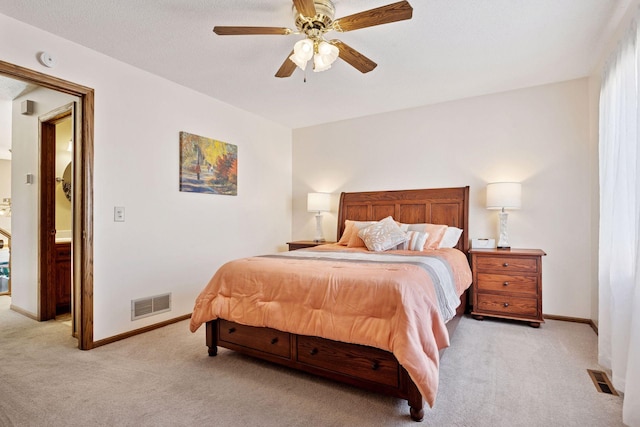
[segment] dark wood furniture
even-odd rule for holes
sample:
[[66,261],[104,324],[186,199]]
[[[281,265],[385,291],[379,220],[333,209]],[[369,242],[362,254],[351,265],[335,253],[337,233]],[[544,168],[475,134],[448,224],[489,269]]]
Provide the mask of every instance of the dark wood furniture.
[[319,245],[326,244],[337,243],[333,241],[316,242],[311,240],[303,240],[299,241],[287,242],[288,248],[289,246],[289,251],[291,251],[306,248],[314,247]]
[[[276,363],[377,392],[408,400],[411,418],[416,421],[422,420],[424,415],[424,399],[404,368],[400,365],[392,353],[377,348],[334,341],[318,337],[298,335],[273,329],[246,326],[223,319],[218,319],[206,323],[206,340],[210,356],[217,355],[217,345]],[[462,228],[463,232],[457,247],[466,253],[469,249],[468,228],[468,211],[469,187],[454,188],[348,193],[341,194],[338,218],[338,239],[344,230],[344,220],[379,220],[391,215],[398,221],[405,223],[436,223]],[[462,303],[458,309],[458,318],[447,323],[450,334],[466,307],[467,293],[461,297]]]
[[538,327],[544,322],[542,314],[542,264],[541,257],[546,255],[544,251],[537,249],[514,249],[508,250],[486,249],[470,249],[470,253],[473,278],[472,290],[473,298],[473,305],[472,316],[480,321],[486,316],[526,321],[533,327]]
[[57,242],[55,245],[55,297],[56,315],[67,313],[71,312],[71,289],[72,285],[71,280],[71,242]]

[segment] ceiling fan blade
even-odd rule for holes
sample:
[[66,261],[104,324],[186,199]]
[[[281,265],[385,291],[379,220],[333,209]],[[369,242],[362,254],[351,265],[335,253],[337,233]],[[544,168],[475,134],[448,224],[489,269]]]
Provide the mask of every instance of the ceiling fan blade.
[[280,78],[290,77],[293,73],[295,71],[296,65],[294,62],[289,59],[289,56],[293,55],[293,49],[290,54],[287,57],[284,62],[274,76]]
[[344,32],[404,20],[411,19],[413,10],[410,4],[406,0],[395,3],[340,18],[334,21],[334,30]]
[[293,33],[289,28],[271,27],[263,27],[241,26],[214,26],[213,31],[218,35],[287,35]]
[[377,64],[354,49],[339,40],[331,40],[331,43],[336,46],[339,50],[339,57],[361,72],[366,73],[371,71],[376,68]]
[[293,0],[294,5],[297,11],[304,16],[308,17],[312,17],[316,15],[316,10],[315,5],[313,0]]

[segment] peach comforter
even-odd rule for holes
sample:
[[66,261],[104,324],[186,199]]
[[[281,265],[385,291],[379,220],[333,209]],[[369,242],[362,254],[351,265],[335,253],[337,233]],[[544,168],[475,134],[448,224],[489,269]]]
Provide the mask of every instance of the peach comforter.
[[450,310],[459,304],[459,297],[471,283],[471,274],[465,254],[455,249],[440,249],[436,251],[415,252],[405,251],[370,252],[365,249],[350,249],[336,245],[324,245],[315,248],[283,253],[279,255],[239,259],[225,264],[218,270],[197,299],[190,324],[191,331],[195,332],[203,323],[217,318],[221,318],[247,325],[273,328],[288,332],[371,346],[390,351],[407,371],[430,406],[434,404],[438,383],[439,350],[450,345],[444,317],[451,317]]

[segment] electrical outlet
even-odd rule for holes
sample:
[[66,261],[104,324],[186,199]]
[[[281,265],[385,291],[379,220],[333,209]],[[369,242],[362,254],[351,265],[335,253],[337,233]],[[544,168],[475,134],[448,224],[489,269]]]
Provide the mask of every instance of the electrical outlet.
[[114,222],[124,222],[125,220],[125,208],[123,207],[114,207]]

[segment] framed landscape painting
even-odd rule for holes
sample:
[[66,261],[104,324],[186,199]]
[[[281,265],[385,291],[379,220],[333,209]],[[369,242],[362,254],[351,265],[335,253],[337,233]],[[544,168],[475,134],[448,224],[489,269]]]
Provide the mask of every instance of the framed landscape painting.
[[237,195],[237,146],[213,139],[191,134],[186,132],[180,132],[180,191],[214,194],[231,195]]

